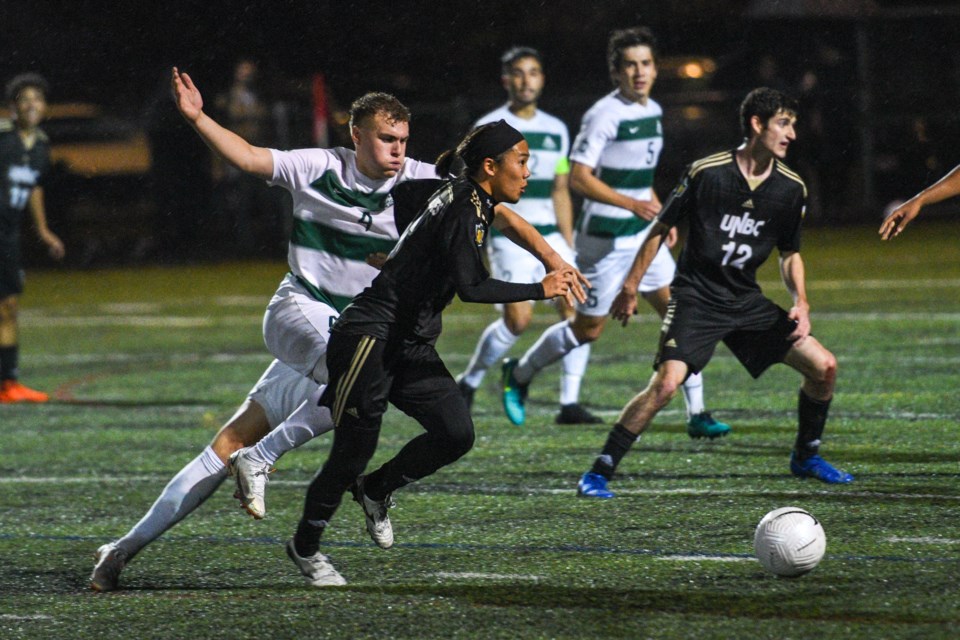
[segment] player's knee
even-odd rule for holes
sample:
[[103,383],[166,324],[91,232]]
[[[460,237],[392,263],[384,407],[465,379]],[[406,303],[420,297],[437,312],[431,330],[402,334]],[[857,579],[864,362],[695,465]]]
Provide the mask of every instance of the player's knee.
[[653,382],[652,387],[654,400],[658,409],[666,406],[674,398],[681,383],[671,378],[662,376],[657,376]]
[[817,382],[824,385],[833,386],[836,379],[838,364],[834,355],[830,351],[825,351],[824,355],[822,356],[817,368],[818,378]]
[[455,460],[460,458],[471,450],[475,441],[475,433],[472,425],[468,428],[458,429],[450,433],[447,439],[446,446],[449,455]]
[[530,321],[530,316],[524,317],[510,315],[504,316],[504,323],[508,331],[515,336],[519,336],[523,334],[528,326]]

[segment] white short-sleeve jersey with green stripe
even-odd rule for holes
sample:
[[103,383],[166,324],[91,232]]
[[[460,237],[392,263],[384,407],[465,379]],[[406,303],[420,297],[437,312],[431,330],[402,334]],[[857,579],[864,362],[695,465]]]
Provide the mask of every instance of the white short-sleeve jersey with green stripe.
[[558,230],[551,194],[555,175],[569,173],[567,157],[569,150],[569,135],[566,125],[559,119],[538,109],[532,119],[516,117],[505,105],[477,119],[476,126],[502,119],[523,134],[529,146],[531,155],[528,165],[531,174],[524,194],[519,201],[509,206],[545,236]]
[[378,252],[389,253],[398,239],[389,192],[399,181],[421,178],[437,178],[434,165],[407,158],[397,176],[383,180],[374,180],[363,175],[357,168],[355,150],[338,147],[333,149],[271,150],[275,170],[269,184],[282,186],[291,192],[293,201],[293,225],[288,254],[288,262],[292,273],[318,298],[340,309],[372,281],[378,271],[364,262],[368,254]]
[[[662,109],[658,103],[648,99],[646,105],[626,100],[619,95],[619,91],[614,91],[594,104],[583,117],[580,130],[573,144],[570,160],[593,168],[596,176],[618,192],[640,200],[652,199],[654,174],[663,145],[662,126]],[[614,238],[622,241],[631,236],[638,236],[650,223],[639,218],[628,210],[585,198],[578,228],[579,232],[592,236]]]

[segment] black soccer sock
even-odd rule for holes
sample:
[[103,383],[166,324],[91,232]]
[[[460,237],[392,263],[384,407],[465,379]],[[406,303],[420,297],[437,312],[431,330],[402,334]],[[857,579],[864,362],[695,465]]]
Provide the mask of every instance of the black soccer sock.
[[16,380],[18,377],[18,358],[19,352],[18,345],[11,345],[13,346],[0,347],[0,380]]
[[299,522],[297,528],[294,538],[294,545],[298,555],[302,557],[307,557],[316,554],[319,550],[319,541],[326,527],[302,518]]
[[831,400],[819,401],[811,398],[801,389],[799,393],[798,404],[798,433],[795,445],[795,451],[798,459],[803,460],[818,454],[821,439],[824,429]]
[[611,430],[601,453],[594,462],[591,472],[601,475],[609,480],[612,478],[619,463],[639,437],[630,432],[621,424],[617,423]]

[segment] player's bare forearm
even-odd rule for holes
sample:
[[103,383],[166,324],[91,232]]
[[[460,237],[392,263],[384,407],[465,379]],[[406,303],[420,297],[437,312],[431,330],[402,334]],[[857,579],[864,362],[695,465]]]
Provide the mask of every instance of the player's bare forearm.
[[670,231],[670,227],[656,221],[638,251],[621,288],[622,291],[630,290],[635,293],[643,277]]
[[582,164],[574,162],[571,169],[570,180],[571,189],[591,200],[618,207],[629,211],[641,219],[649,221],[653,220],[660,211],[661,205],[655,194],[648,201],[638,200],[621,193],[612,188],[595,175],[592,168]]
[[780,261],[781,275],[785,285],[794,300],[794,304],[788,313],[788,317],[796,322],[796,329],[787,337],[799,344],[810,334],[811,326],[809,315],[809,305],[806,294],[805,285],[805,268],[800,254],[796,252],[790,252],[781,255]]
[[908,223],[918,216],[922,208],[928,205],[937,203],[960,194],[960,164],[943,178],[936,183],[925,189],[897,208],[883,221],[879,232],[883,240],[895,237],[901,233]]
[[573,205],[569,187],[569,180],[568,175],[556,175],[552,191],[552,199],[558,230],[570,246],[573,247]]

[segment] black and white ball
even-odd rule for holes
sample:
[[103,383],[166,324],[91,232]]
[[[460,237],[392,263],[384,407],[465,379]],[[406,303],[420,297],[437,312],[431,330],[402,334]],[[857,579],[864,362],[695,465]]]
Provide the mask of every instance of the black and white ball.
[[761,520],[756,529],[754,540],[754,548],[757,557],[765,569],[779,576],[792,577],[803,575],[816,567],[824,556],[826,545],[826,535],[820,522],[807,511],[796,507],[783,507],[767,513]]

